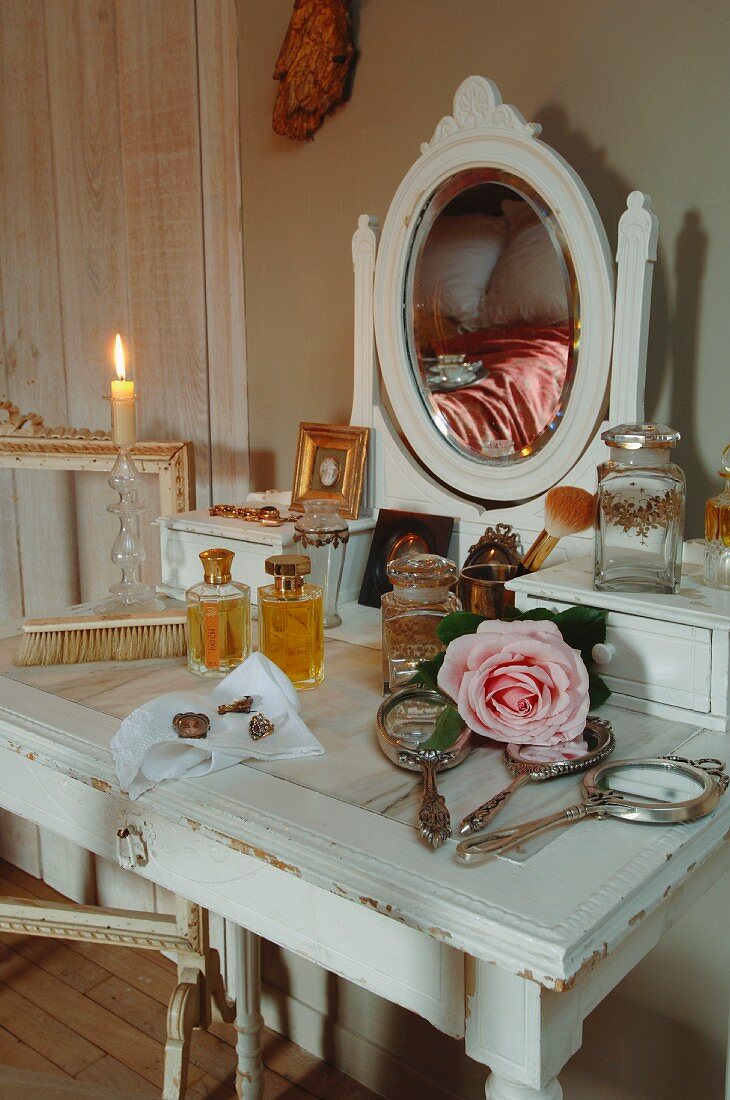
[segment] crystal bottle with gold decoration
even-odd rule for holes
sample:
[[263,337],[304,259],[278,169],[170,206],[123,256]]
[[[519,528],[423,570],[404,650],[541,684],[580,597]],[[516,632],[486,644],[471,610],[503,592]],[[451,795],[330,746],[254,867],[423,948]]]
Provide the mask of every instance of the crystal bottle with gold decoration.
[[322,682],[324,671],[323,594],[320,586],[304,582],[304,577],[311,572],[310,558],[303,555],[274,555],[265,560],[266,573],[274,577],[274,584],[258,588],[259,634],[259,650],[282,669],[297,689],[304,690],[315,687]]
[[210,676],[226,674],[242,662],[251,653],[251,631],[250,590],[248,586],[232,580],[231,567],[234,553],[226,549],[212,548],[199,554],[204,570],[204,581],[190,588],[186,594],[188,626],[188,668],[199,675]]
[[601,434],[610,449],[609,459],[598,466],[598,521],[595,538],[594,588],[599,591],[675,593],[680,586],[685,497],[685,479],[682,470],[671,461],[671,450],[680,439],[680,433],[659,423],[620,424]]
[[716,588],[730,590],[730,443],[723,450],[722,467],[718,474],[724,479],[724,485],[720,494],[707,500],[705,516],[705,549],[704,580],[706,584]]

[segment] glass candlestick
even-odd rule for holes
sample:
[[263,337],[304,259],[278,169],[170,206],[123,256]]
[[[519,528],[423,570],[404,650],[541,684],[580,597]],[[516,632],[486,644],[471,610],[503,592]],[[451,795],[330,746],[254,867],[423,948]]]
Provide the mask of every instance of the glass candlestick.
[[98,608],[109,614],[127,614],[135,612],[161,610],[164,606],[164,602],[156,598],[154,590],[138,579],[138,571],[147,556],[140,538],[139,517],[145,509],[139,502],[138,493],[140,475],[133,461],[130,446],[120,446],[119,453],[108,483],[119,495],[119,503],[107,505],[107,510],[119,517],[120,529],[111,549],[111,561],[122,570],[122,578],[119,584],[110,587],[111,597]]

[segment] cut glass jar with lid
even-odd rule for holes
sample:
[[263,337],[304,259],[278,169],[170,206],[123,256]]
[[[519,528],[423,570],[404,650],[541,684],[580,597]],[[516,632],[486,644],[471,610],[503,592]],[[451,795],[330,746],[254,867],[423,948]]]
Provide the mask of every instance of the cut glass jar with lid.
[[403,684],[412,678],[420,661],[429,660],[445,648],[435,631],[442,617],[460,609],[460,602],[452,590],[457,578],[456,565],[448,559],[434,554],[417,554],[393,559],[385,568],[394,589],[382,596],[382,635],[384,691],[388,691]]
[[342,620],[337,610],[337,606],[346,550],[349,539],[349,529],[346,520],[338,514],[338,501],[316,498],[301,502],[305,512],[295,523],[294,542],[311,560],[311,581],[322,588],[324,603],[324,628],[338,627]]
[[724,482],[722,491],[717,495],[707,500],[705,515],[705,547],[704,580],[706,584],[716,588],[730,590],[730,443],[723,450],[722,461],[722,469],[718,471]]
[[609,459],[598,466],[598,520],[595,539],[594,588],[603,591],[649,591],[674,594],[680,585],[685,496],[685,479],[682,470],[671,461],[671,450],[681,438],[679,432],[666,426],[653,423],[620,424],[601,434],[610,449]]

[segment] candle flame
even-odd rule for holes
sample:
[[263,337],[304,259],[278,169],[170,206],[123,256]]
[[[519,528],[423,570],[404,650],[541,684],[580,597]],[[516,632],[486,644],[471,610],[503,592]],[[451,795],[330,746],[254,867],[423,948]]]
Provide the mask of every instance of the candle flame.
[[118,380],[122,381],[125,380],[125,362],[124,351],[120,335],[118,332],[115,338],[114,357],[115,367]]

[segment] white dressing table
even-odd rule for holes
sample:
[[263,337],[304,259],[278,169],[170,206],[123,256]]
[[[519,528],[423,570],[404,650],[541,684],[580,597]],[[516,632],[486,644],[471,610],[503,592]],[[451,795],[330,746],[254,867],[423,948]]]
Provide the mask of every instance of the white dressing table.
[[[705,820],[682,826],[642,826],[610,821],[587,822],[540,838],[526,854],[467,867],[454,858],[455,840],[436,853],[424,846],[415,827],[420,781],[386,761],[375,744],[374,717],[380,697],[380,654],[366,645],[327,640],[325,684],[302,699],[305,718],[327,749],[324,756],[306,761],[238,766],[201,780],[166,782],[133,804],[118,788],[107,745],[121,717],[145,699],[185,683],[189,676],[181,661],[27,669],[12,667],[16,638],[0,641],[0,805],[108,859],[116,859],[116,832],[126,824],[138,827],[139,865],[133,872],[222,915],[241,927],[238,996],[239,1065],[243,1097],[261,1097],[258,1062],[258,936],[265,937],[423,1016],[449,1035],[464,1037],[468,1055],[492,1069],[485,1094],[493,1100],[561,1097],[557,1074],[580,1045],[583,1019],[727,867],[730,797]],[[622,756],[657,754],[681,748],[682,755],[730,757],[730,736],[607,707]],[[454,821],[506,782],[500,750],[482,745],[440,782]],[[579,779],[532,786],[503,810],[504,823],[562,806],[577,794]],[[366,639],[368,611],[360,608],[359,637]]]

